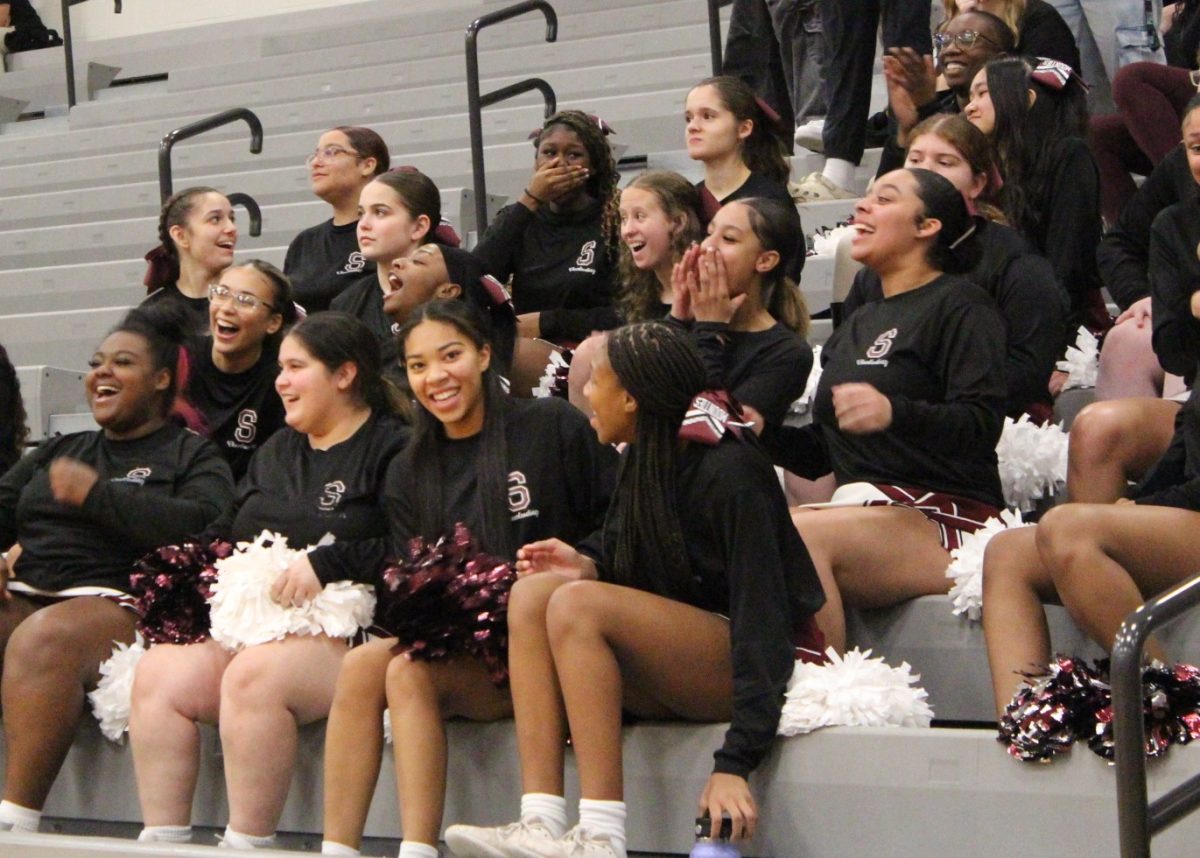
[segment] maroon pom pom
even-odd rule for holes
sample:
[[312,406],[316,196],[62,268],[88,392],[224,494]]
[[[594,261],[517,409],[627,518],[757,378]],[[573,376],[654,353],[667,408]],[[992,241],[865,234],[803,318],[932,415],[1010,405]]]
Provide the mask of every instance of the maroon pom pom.
[[389,565],[384,571],[376,612],[376,623],[400,640],[396,651],[417,659],[432,660],[467,654],[483,662],[493,682],[500,686],[507,682],[507,601],[516,576],[513,565],[479,551],[466,527],[459,522],[452,537],[445,536],[432,543],[418,537],[410,542],[407,557]]
[[190,543],[161,547],[139,559],[131,576],[131,591],[137,601],[136,605],[139,615],[138,630],[149,644],[158,643],[190,644],[207,640],[210,626],[208,599],[217,576],[214,562],[231,554],[234,547],[230,543],[217,540],[207,544]]

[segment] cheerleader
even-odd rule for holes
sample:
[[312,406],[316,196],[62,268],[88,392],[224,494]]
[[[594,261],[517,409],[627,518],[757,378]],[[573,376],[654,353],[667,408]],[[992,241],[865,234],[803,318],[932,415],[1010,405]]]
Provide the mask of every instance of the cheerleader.
[[[417,306],[400,333],[408,382],[421,409],[411,444],[388,470],[388,493],[393,541],[400,550],[415,536],[430,540],[452,531],[456,523],[466,524],[484,552],[511,559],[520,544],[553,537],[577,540],[601,525],[609,497],[616,456],[610,448],[599,445],[584,416],[559,399],[517,400],[504,397],[491,364],[492,351],[478,313],[465,302],[439,300]],[[445,718],[460,717],[488,721],[511,716],[512,704],[506,682],[490,673],[485,663],[467,655],[427,661],[395,654],[396,637],[373,641],[349,654],[340,674],[326,735],[325,854],[356,854],[377,777],[383,742],[381,715],[385,705],[390,711],[404,841],[400,853],[405,858],[436,857],[446,782]]]
[[0,538],[5,546],[21,545],[20,556],[11,564],[0,558],[0,646],[4,650],[2,698],[6,744],[4,799],[0,803],[0,829],[36,830],[44,803],[83,718],[86,692],[95,688],[114,641],[133,643],[136,618],[128,591],[133,562],[146,551],[208,527],[232,503],[233,487],[228,466],[212,444],[171,421],[177,402],[183,321],[157,309],[135,309],[104,339],[90,361],[84,389],[99,430],[49,438],[35,451],[20,459],[0,480]]
[[[558,538],[528,544],[518,551],[518,579],[509,607],[511,681],[522,772],[521,820],[497,829],[455,824],[446,831],[446,842],[460,858],[503,855],[626,856],[621,747],[622,711],[657,720],[732,721],[698,806],[718,827],[723,815],[730,816],[734,838],[753,836],[758,809],[746,779],[770,749],[798,647],[821,652],[821,637],[812,616],[824,599],[809,556],[789,521],[786,503],[771,465],[750,440],[731,437],[725,395],[708,391],[705,366],[691,340],[669,326],[649,321],[610,332],[606,348],[596,356],[588,392],[600,441],[627,444],[617,489],[603,530],[574,547]],[[568,723],[581,783],[580,822],[567,833],[563,764]],[[690,409],[700,409],[725,431],[698,431],[701,421],[684,421]]]
[[165,301],[186,313],[188,334],[203,335],[209,328],[208,288],[233,261],[238,235],[233,208],[225,196],[214,188],[198,186],[176,192],[162,205],[158,225],[159,245],[146,255],[148,266],[144,282],[150,292],[142,303],[149,304]]
[[[393,414],[398,398],[381,376],[381,361],[375,335],[346,313],[318,313],[293,328],[280,346],[277,388],[288,422],[255,453],[222,529],[233,541],[249,541],[266,529],[284,535],[293,548],[316,545],[328,533],[336,540],[301,554],[273,583],[269,596],[280,605],[299,606],[319,595],[326,584],[341,581],[374,582],[383,564],[387,527],[382,501],[386,468],[405,443],[406,430]],[[156,644],[137,665],[129,727],[144,823],[141,840],[183,842],[190,840],[190,811],[200,760],[198,723],[219,723],[231,818],[223,842],[234,849],[270,846],[290,786],[299,726],[327,717],[338,668],[348,649],[348,641],[324,634],[290,635],[231,653],[212,639],[188,645]]]
[[358,207],[361,191],[371,180],[389,169],[390,159],[386,144],[378,134],[369,128],[353,126],[338,126],[323,133],[306,161],[313,193],[332,208],[331,219],[302,231],[289,244],[283,268],[293,284],[296,300],[310,313],[328,309],[332,300],[350,284],[369,272],[367,263],[359,249],[357,238]]
[[278,373],[278,347],[284,331],[294,323],[297,315],[288,278],[268,262],[253,260],[227,269],[209,289],[210,334],[194,347],[194,361],[186,396],[203,417],[202,433],[215,442],[230,465],[236,481],[242,477],[255,450],[284,424],[284,408],[273,386]]

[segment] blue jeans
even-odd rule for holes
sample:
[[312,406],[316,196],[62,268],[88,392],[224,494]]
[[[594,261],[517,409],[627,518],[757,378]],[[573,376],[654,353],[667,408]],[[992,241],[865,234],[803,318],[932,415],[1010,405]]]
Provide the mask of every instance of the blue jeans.
[[1094,88],[1093,107],[1105,107],[1111,110],[1111,80],[1119,68],[1133,62],[1143,61],[1166,62],[1157,30],[1162,4],[1161,0],[1153,0],[1152,30],[1148,29],[1143,0],[1047,0],[1063,18],[1074,35],[1080,50],[1084,79]]

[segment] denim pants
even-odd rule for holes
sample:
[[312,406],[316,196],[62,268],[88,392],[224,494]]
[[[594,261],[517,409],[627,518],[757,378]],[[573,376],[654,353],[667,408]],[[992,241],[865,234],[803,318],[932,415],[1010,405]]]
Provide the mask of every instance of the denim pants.
[[1143,0],[1047,0],[1063,18],[1074,35],[1081,53],[1083,77],[1094,90],[1089,101],[1093,112],[1114,110],[1111,99],[1111,81],[1119,68],[1133,62],[1143,61],[1166,62],[1157,31],[1162,5],[1161,0],[1154,0],[1150,24],[1156,29],[1148,30]]

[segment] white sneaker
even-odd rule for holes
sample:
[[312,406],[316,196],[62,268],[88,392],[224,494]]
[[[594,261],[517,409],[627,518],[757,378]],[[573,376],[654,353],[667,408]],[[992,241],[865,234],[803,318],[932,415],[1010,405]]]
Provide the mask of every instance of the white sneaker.
[[595,834],[584,829],[580,826],[575,826],[558,842],[567,848],[561,854],[567,858],[627,858],[626,849],[618,846],[606,835]]
[[852,199],[858,199],[860,195],[850,190],[842,188],[831,181],[820,172],[812,172],[796,185],[789,184],[789,191],[795,201],[800,204],[833,200]]
[[824,153],[823,136],[824,119],[814,119],[796,128],[794,135],[795,144],[815,152]]
[[540,819],[533,818],[528,821],[521,821],[498,827],[489,827],[455,824],[444,831],[444,840],[458,858],[559,858],[566,855],[560,841]]

